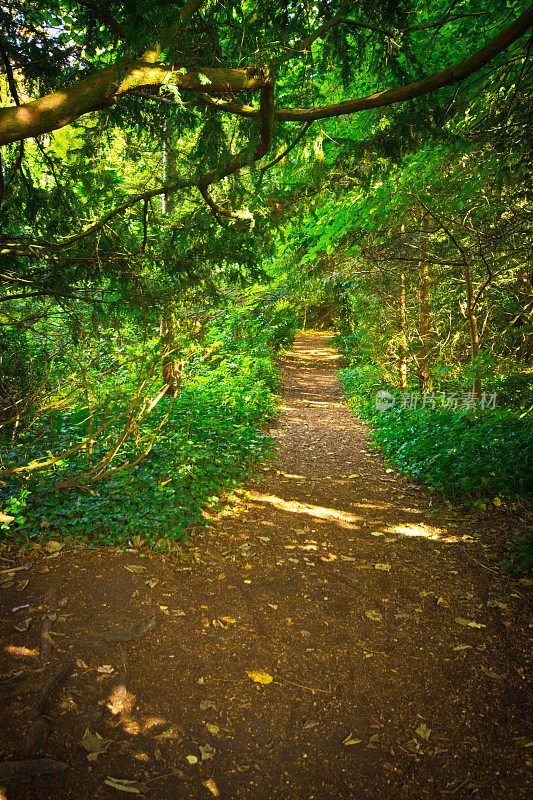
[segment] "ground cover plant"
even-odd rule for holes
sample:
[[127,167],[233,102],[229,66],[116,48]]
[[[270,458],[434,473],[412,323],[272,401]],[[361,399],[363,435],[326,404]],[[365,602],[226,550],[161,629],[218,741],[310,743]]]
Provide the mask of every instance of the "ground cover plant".
[[[268,455],[270,441],[266,427],[276,409],[273,394],[277,381],[274,359],[294,333],[287,316],[274,314],[267,324],[258,306],[260,296],[232,311],[223,313],[205,331],[201,344],[192,347],[183,370],[179,394],[171,395],[153,374],[147,373],[159,388],[154,399],[131,389],[139,386],[138,363],[146,370],[147,354],[139,362],[127,359],[110,345],[105,359],[115,367],[102,377],[93,364],[90,378],[98,384],[94,398],[85,387],[69,396],[48,396],[52,407],[55,399],[59,408],[33,418],[30,425],[22,424],[10,444],[11,427],[6,424],[3,455],[3,514],[15,518],[4,522],[4,537],[26,542],[44,536],[76,536],[87,542],[119,544],[138,537],[150,544],[167,547],[170,540],[184,538],[187,528],[202,521],[201,508],[218,500],[217,495],[243,477],[248,467]],[[128,350],[126,336],[122,332],[120,351]],[[158,356],[157,340],[145,346]],[[130,343],[134,354],[141,355],[134,343]],[[22,458],[28,468],[19,469]]]
[[[344,368],[339,374],[349,399],[360,414],[371,422],[373,439],[385,452],[389,461],[406,474],[454,500],[469,499],[483,505],[494,503],[498,506],[504,498],[511,501],[530,496],[533,491],[533,427],[529,418],[519,409],[500,407],[483,409],[462,407],[462,394],[457,392],[457,407],[446,408],[447,394],[433,391],[431,400],[423,396],[415,385],[407,388],[405,395],[386,382],[385,373],[377,368]],[[385,388],[396,400],[395,407],[383,411],[376,408],[376,394]],[[405,409],[401,407],[402,398],[408,395]],[[416,397],[418,408],[408,407]]]

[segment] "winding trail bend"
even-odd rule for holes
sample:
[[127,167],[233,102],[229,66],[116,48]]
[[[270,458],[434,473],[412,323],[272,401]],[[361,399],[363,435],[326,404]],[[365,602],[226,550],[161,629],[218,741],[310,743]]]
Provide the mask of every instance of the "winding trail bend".
[[[102,782],[106,775],[149,781],[149,796],[162,800],[219,797],[225,800],[382,800],[455,797],[503,800],[525,800],[532,761],[524,667],[528,644],[526,588],[499,571],[483,543],[476,543],[471,519],[432,508],[429,496],[390,471],[368,445],[366,428],[343,403],[335,373],[338,357],[327,334],[304,333],[283,362],[280,415],[274,432],[278,454],[186,547],[189,566],[174,554],[110,553],[106,550],[70,552],[46,563],[49,570],[30,585],[35,603],[52,581],[68,599],[69,618],[57,630],[68,633],[126,626],[159,605],[162,621],[155,632],[125,646],[100,652],[85,651],[56,714],[47,754],[69,762],[64,775],[39,777],[6,796],[10,798],[108,798],[118,794]],[[90,713],[107,699],[110,712],[93,718],[92,727],[112,743],[91,765],[78,747]],[[12,756],[20,753],[22,734],[16,722],[3,730]],[[54,659],[65,660],[73,646],[57,640]],[[262,670],[274,679],[263,686],[247,674]],[[118,679],[95,672],[101,663],[113,666]]]

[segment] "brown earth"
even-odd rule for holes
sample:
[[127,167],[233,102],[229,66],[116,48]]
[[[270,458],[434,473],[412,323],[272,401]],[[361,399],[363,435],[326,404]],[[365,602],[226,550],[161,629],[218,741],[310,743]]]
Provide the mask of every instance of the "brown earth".
[[[526,678],[529,639],[528,585],[497,567],[499,529],[505,527],[505,508],[480,524],[457,512],[433,507],[429,496],[386,468],[368,444],[365,426],[345,407],[335,375],[337,356],[325,334],[304,334],[284,361],[280,416],[275,431],[279,457],[232,498],[220,514],[211,513],[208,527],[170,554],[83,548],[72,542],[57,551],[3,553],[2,569],[29,564],[28,570],[0,573],[3,646],[1,655],[3,708],[0,741],[3,761],[47,757],[67,763],[62,773],[6,779],[0,765],[0,798],[21,800],[119,798],[124,792],[104,782],[109,776],[136,782],[122,787],[160,800],[219,797],[223,800],[326,800],[400,798],[526,798],[533,757]],[[93,761],[81,744],[86,729],[107,741],[85,738],[88,747],[108,747]],[[65,665],[71,666],[45,698],[38,702],[43,685]],[[46,632],[39,634],[46,618],[54,650],[46,662]],[[89,634],[113,631],[118,642]]]

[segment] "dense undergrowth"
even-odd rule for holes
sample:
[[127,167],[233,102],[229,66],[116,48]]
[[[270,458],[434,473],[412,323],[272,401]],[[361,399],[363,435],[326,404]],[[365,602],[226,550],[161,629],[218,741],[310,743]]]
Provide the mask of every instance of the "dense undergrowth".
[[[460,374],[454,374],[455,384],[445,372],[434,388],[435,403],[427,401],[423,409],[423,399],[417,386],[409,385],[405,394],[396,388],[384,369],[378,365],[363,365],[355,363],[339,371],[339,376],[350,403],[364,419],[370,423],[372,440],[384,453],[388,461],[403,473],[452,501],[465,503],[482,511],[508,503],[529,503],[533,497],[533,428],[531,410],[533,392],[529,375],[496,376],[493,386],[486,388],[487,400],[496,391],[496,405],[472,408],[461,407],[463,394],[472,388],[466,384],[462,386]],[[518,540],[509,560],[519,566],[533,566],[533,532],[521,525],[517,533]],[[383,412],[376,407],[376,393],[382,389],[394,396],[394,405]],[[452,388],[458,398],[457,408],[443,408],[442,397],[449,397]],[[409,407],[416,399],[418,408]],[[402,409],[402,401],[408,406]]]
[[[180,393],[175,399],[165,396],[150,413],[140,415],[140,424],[122,444],[112,462],[94,478],[94,464],[102,463],[123,431],[124,409],[134,408],[136,400],[131,371],[123,357],[101,389],[89,415],[82,398],[20,430],[10,446],[4,445],[3,469],[25,461],[30,468],[7,477],[2,488],[2,513],[15,516],[15,521],[3,526],[3,538],[26,542],[40,536],[74,536],[90,542],[120,544],[139,536],[152,546],[166,547],[169,539],[185,538],[188,526],[202,521],[201,508],[218,501],[220,492],[240,481],[250,465],[268,455],[270,440],[264,426],[275,410],[273,394],[277,381],[274,358],[294,334],[295,320],[290,314],[272,315],[268,323],[249,306],[224,314],[208,328],[201,345],[191,345]],[[48,453],[67,451],[88,438],[107,421],[111,421],[91,447],[87,447],[47,467],[32,471],[31,465]],[[136,464],[138,456],[150,449]]]

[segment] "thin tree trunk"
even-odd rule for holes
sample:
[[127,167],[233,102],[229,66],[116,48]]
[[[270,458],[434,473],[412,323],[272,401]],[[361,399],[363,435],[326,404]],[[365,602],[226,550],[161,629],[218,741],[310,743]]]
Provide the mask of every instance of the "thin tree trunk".
[[406,288],[405,273],[403,270],[400,275],[400,282],[399,305],[398,310],[400,338],[398,362],[399,380],[399,385],[400,389],[405,390],[407,386],[407,328],[406,305]]
[[526,269],[522,268],[519,273],[517,281],[519,289],[518,296],[519,301],[523,309],[523,320],[526,330],[521,333],[521,341],[518,353],[518,360],[528,363],[533,355],[533,332],[531,329],[533,322],[533,278],[527,274]]
[[181,386],[182,372],[180,364],[177,355],[178,348],[176,340],[175,319],[172,304],[168,304],[163,311],[160,330],[162,355],[162,371],[163,381],[167,388],[167,393],[174,397],[178,395]]
[[430,286],[429,263],[427,257],[427,240],[429,229],[429,215],[425,213],[422,218],[421,235],[421,256],[419,266],[419,326],[418,330],[420,345],[420,351],[418,361],[418,383],[421,391],[431,390],[431,378],[429,370],[429,348],[430,326],[430,311],[429,290]]
[[[467,294],[467,306],[466,310],[470,328],[471,338],[471,356],[474,364],[480,352],[479,334],[475,309],[474,296],[471,269],[469,260],[465,257],[463,271],[465,279]],[[475,375],[473,387],[473,391],[478,397],[481,393],[481,376],[477,367]]]
[[[162,359],[162,371],[163,381],[167,388],[167,393],[174,397],[178,395],[181,384],[181,368],[177,357],[178,349],[176,338],[176,324],[173,301],[165,304],[162,314],[160,328]],[[172,133],[169,133],[165,123],[165,133],[163,145],[163,183],[172,179],[175,166],[175,151],[172,140]],[[173,192],[162,195],[162,215],[170,215],[174,211],[175,205]]]

